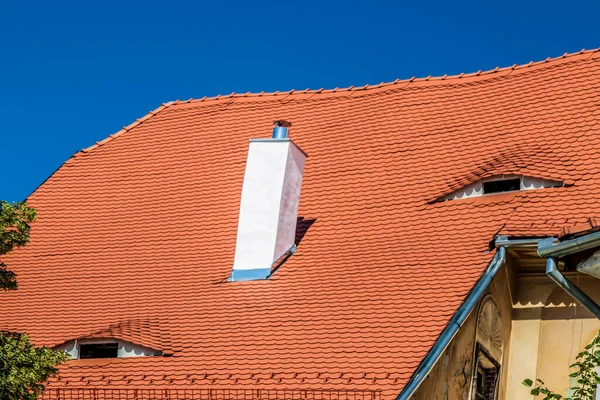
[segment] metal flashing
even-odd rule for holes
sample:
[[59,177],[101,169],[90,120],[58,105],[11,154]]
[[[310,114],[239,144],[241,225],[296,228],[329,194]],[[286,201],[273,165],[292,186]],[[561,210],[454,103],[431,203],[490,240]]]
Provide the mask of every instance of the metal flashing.
[[274,262],[272,268],[259,269],[243,270],[233,270],[229,280],[231,282],[236,281],[259,280],[269,279],[278,269],[282,265],[295,253],[297,247],[295,243],[279,259]]
[[240,270],[233,269],[229,281],[238,281],[259,280],[263,280],[268,278],[271,274],[271,268],[266,268],[262,269]]
[[[524,248],[537,247],[540,242],[547,238],[511,238],[506,235],[499,235],[494,241],[494,246],[497,248],[503,247],[512,248]],[[550,238],[554,241],[556,239]]]

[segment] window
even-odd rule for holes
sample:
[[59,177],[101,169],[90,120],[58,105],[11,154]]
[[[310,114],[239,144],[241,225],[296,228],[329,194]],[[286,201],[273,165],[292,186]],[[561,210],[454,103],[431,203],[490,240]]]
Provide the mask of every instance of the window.
[[474,400],[496,400],[496,396],[498,381],[499,364],[478,344],[477,347],[476,368],[477,366],[475,381],[474,396]]
[[486,370],[480,367],[479,366],[477,370],[476,383],[476,396],[474,396],[478,399],[484,399],[486,390]]
[[79,359],[105,358],[114,358],[118,357],[118,343],[104,343],[84,344],[80,344],[79,349]]
[[521,190],[521,180],[519,177],[514,179],[499,180],[483,182],[483,194],[489,194],[506,192],[515,191]]

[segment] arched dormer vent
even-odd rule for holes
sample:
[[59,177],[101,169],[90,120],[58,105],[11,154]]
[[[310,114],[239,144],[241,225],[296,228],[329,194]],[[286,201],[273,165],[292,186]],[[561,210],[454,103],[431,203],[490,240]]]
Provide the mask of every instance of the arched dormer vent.
[[145,356],[158,356],[164,354],[160,351],[156,350],[129,342],[113,338],[91,338],[87,339],[83,338],[70,341],[56,347],[54,349],[65,351],[73,359],[87,359],[110,358],[121,358]]
[[563,182],[554,180],[544,179],[518,175],[497,175],[491,177],[479,180],[443,196],[437,199],[437,201],[455,200],[510,192],[521,191],[564,186]]

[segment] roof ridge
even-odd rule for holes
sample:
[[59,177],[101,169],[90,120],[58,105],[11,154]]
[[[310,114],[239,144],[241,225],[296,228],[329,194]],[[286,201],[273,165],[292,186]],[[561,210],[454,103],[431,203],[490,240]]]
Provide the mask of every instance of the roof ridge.
[[160,112],[173,105],[197,102],[245,97],[256,97],[286,95],[299,94],[314,94],[358,91],[361,90],[376,89],[401,83],[408,83],[438,80],[451,80],[486,75],[509,70],[523,69],[559,60],[584,54],[590,54],[590,58],[595,53],[600,51],[600,47],[589,50],[583,49],[577,52],[567,53],[553,58],[549,57],[544,60],[536,62],[531,61],[526,64],[514,64],[511,66],[493,69],[471,73],[461,73],[457,75],[447,75],[432,77],[431,75],[424,78],[397,79],[391,82],[382,82],[376,85],[366,85],[357,87],[351,86],[344,88],[323,89],[312,90],[308,88],[300,91],[293,89],[286,91],[265,92],[255,93],[248,92],[244,94],[240,94],[233,92],[228,95],[218,95],[211,97],[205,96],[199,99],[177,100],[164,103],[159,107],[113,134],[89,147],[83,149],[73,155],[70,159],[86,154],[103,145],[110,142],[124,133],[138,126]]
[[299,94],[310,94],[333,93],[347,91],[354,91],[372,89],[377,89],[382,87],[391,86],[401,83],[408,83],[439,80],[452,80],[492,74],[510,70],[523,69],[551,62],[585,54],[590,54],[590,58],[595,53],[600,51],[600,47],[588,50],[584,49],[577,52],[567,53],[553,58],[549,57],[543,60],[535,62],[531,60],[529,63],[509,66],[505,67],[498,67],[484,71],[480,70],[472,73],[461,73],[457,75],[429,76],[422,78],[413,77],[408,79],[397,79],[391,82],[383,82],[373,85],[366,85],[357,87],[351,86],[345,88],[323,89],[325,88],[313,89],[308,88],[303,90],[292,89],[288,91],[283,91],[252,93],[253,92],[241,93],[233,92],[227,95],[223,95],[219,94],[211,97],[204,96],[203,98],[191,98],[187,100],[176,100],[169,103],[174,105],[195,102],[200,102],[236,98],[273,96]]

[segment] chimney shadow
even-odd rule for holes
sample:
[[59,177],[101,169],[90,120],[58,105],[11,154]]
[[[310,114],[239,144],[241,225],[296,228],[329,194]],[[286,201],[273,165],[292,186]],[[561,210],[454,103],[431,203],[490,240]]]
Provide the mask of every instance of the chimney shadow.
[[[295,237],[295,245],[299,246],[304,237],[312,225],[316,222],[316,218],[307,219],[303,217],[298,217],[297,220],[296,230]],[[288,254],[272,269],[271,274],[272,275],[284,264],[291,255],[292,254]],[[213,284],[223,284],[229,282],[229,275],[217,281],[213,282]]]
[[302,240],[312,225],[316,222],[316,218],[307,219],[303,217],[298,217],[297,222],[296,228],[295,243],[298,247],[299,246]]
[[[311,226],[316,222],[316,218],[310,219],[306,219],[303,217],[298,217],[297,220],[295,242],[295,247],[299,246],[300,243]],[[269,277],[276,273],[279,268],[295,253],[289,251],[283,258],[277,261],[277,265],[273,267],[273,268]]]

